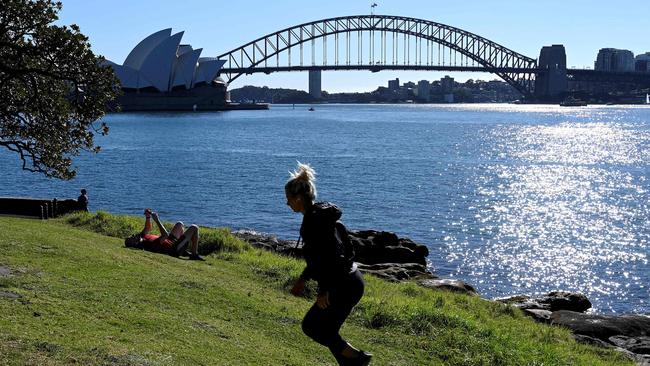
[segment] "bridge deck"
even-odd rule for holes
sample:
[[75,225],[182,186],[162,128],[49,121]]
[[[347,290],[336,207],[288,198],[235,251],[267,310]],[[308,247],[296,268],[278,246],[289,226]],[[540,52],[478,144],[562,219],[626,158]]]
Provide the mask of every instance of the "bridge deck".
[[237,68],[222,68],[219,74],[239,74],[266,73],[294,71],[312,71],[319,70],[323,71],[348,70],[368,70],[372,72],[377,72],[385,70],[429,71],[454,71],[477,72],[487,72],[494,73],[498,72],[509,73],[516,73],[520,74],[527,73],[531,74],[540,72],[544,70],[533,68],[493,68],[478,66],[449,66],[427,65],[329,65],[307,66],[283,66],[269,67]]

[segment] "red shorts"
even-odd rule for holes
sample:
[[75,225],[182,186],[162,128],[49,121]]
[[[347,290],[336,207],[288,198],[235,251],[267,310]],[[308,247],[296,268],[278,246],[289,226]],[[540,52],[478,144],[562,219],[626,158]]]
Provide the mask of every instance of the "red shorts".
[[150,251],[154,252],[163,253],[169,253],[173,246],[174,241],[169,236],[163,239],[158,235],[148,234],[143,236],[143,248]]

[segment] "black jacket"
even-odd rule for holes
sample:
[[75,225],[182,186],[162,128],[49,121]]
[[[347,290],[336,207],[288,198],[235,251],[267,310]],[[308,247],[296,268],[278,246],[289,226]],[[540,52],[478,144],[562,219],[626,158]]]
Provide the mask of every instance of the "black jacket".
[[352,269],[352,259],[346,258],[344,245],[335,233],[335,226],[342,214],[341,210],[333,203],[325,202],[320,202],[314,204],[304,215],[300,233],[304,243],[303,248],[303,254],[307,265],[300,277],[305,280],[312,279],[317,280],[319,287],[319,294],[328,291],[347,275]]

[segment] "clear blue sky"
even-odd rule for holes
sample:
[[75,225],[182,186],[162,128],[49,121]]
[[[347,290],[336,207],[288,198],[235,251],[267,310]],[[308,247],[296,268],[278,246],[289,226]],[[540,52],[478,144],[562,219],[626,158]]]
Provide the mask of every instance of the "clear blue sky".
[[[428,0],[377,0],[376,14],[409,16],[451,25],[480,35],[532,58],[537,58],[543,45],[564,44],[567,51],[567,62],[570,67],[592,67],[599,49],[606,47],[629,49],[635,54],[650,52],[650,0],[607,1],[585,0],[491,0],[440,1]],[[266,34],[305,22],[338,16],[368,14],[373,1],[343,0],[300,1],[291,0],[271,1],[249,0],[231,1],[187,0],[183,1],[121,0],[102,1],[88,0],[64,0],[59,24],[78,24],[90,40],[94,51],[121,65],[129,52],[141,39],[154,32],[169,27],[173,28],[173,32],[185,31],[182,42],[204,50],[202,56],[216,56]],[[396,77],[403,81],[434,80],[448,74],[461,81],[471,78],[494,79],[494,75],[464,73],[387,71],[376,73],[366,72],[333,71],[323,73],[322,79],[323,89],[331,92],[346,91],[370,91]],[[267,75],[249,75],[240,77],[230,87],[235,88],[247,85],[307,89],[307,73],[292,72]]]

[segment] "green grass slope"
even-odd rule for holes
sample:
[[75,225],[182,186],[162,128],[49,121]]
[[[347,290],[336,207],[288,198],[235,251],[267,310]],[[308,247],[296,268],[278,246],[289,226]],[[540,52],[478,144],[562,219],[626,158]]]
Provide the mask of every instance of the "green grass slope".
[[[287,292],[304,264],[300,261],[251,248],[230,235],[227,229],[202,229],[201,252],[213,252],[205,262],[195,262],[123,247],[122,237],[139,230],[142,219],[98,213],[74,215],[66,218],[44,221],[0,216],[0,365],[333,365],[334,361],[326,349],[309,340],[300,330],[300,321],[314,299],[293,297]],[[394,284],[367,276],[366,294],[342,329],[342,334],[352,343],[375,354],[372,365],[632,365],[616,352],[576,344],[567,330],[536,324],[510,307],[476,298],[425,289],[410,283]]]

